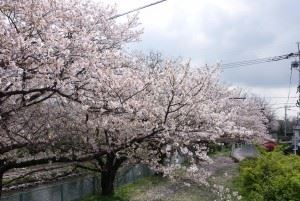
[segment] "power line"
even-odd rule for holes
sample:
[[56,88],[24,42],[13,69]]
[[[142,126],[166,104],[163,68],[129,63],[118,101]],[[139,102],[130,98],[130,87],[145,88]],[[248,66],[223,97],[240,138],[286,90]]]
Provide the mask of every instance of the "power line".
[[225,64],[221,64],[221,69],[227,69],[238,68],[253,65],[265,63],[278,61],[291,58],[292,57],[297,57],[299,53],[288,53],[290,54],[280,55],[281,56],[268,57],[256,59],[250,60],[245,60],[236,62],[226,63]]
[[131,13],[134,12],[150,7],[163,2],[168,1],[166,0],[161,0],[156,2],[140,7],[139,7],[135,9],[119,14],[116,15],[111,17],[110,19],[109,17],[110,20],[115,19],[117,18]]
[[287,54],[279,56],[268,57],[256,59],[251,60],[247,60],[236,62],[227,63],[222,65],[223,66],[225,66],[229,68],[229,67],[239,65],[243,66],[244,65],[251,65],[259,63],[263,63],[267,62],[278,61],[284,59],[288,59],[288,58],[293,56],[297,56],[297,53],[289,53],[291,54]]
[[[286,107],[275,107],[277,108],[272,108],[275,110],[282,109]],[[297,108],[297,106],[287,106],[287,108]]]
[[283,107],[284,106],[295,106],[296,108],[296,103],[288,103],[290,104],[282,103],[276,103],[272,104],[269,104],[270,107],[277,106]]
[[[284,99],[289,98],[287,97],[283,96],[285,97],[263,97],[261,98],[275,99]],[[289,97],[290,99],[299,98],[297,97]]]
[[293,109],[289,109],[290,111],[294,111],[299,112],[298,108],[297,110]]
[[247,60],[236,62],[228,63],[221,65],[226,67],[223,68],[230,68],[236,66],[252,65],[259,63],[269,62],[271,58],[267,57],[269,58],[264,58],[251,60]]

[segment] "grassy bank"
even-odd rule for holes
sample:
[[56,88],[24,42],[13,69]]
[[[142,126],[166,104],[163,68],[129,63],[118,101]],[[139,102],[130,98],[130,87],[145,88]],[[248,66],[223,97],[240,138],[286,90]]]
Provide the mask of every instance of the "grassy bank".
[[[93,196],[87,198],[81,201],[160,201],[207,201],[218,200],[212,191],[208,187],[204,186],[200,186],[194,183],[188,179],[184,179],[174,182],[171,181],[166,178],[164,178],[157,176],[153,176],[144,178],[130,184],[122,186],[116,190],[115,195],[111,197]],[[213,164],[207,166],[208,171],[212,172],[212,176],[210,177],[209,181],[214,184],[223,185],[230,188],[232,181],[233,177],[237,175],[237,164],[233,162],[230,158],[222,156],[223,157],[216,157]]]
[[158,200],[181,201],[211,201],[214,197],[208,191],[208,190],[203,187],[193,186],[188,186],[183,182],[177,182],[175,183],[168,180],[168,179],[157,176],[153,176],[151,177],[147,177],[139,180],[133,183],[123,186],[116,190],[115,195],[110,197],[96,196],[92,196],[87,198],[81,201],[141,201]]
[[94,195],[87,198],[81,201],[128,201],[130,200],[137,195],[141,195],[145,193],[146,193],[146,191],[154,187],[155,186],[162,186],[167,183],[167,179],[159,177],[160,176],[154,176],[150,177],[146,177],[138,180],[130,184],[125,185],[117,189],[114,196],[108,197],[106,197],[98,195]]

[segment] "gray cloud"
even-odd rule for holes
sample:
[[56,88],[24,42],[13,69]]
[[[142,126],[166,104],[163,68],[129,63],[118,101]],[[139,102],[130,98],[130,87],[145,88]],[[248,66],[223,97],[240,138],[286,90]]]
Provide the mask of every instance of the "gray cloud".
[[[177,0],[168,0],[168,1],[140,12],[140,21],[145,31],[141,42],[132,46],[135,49],[147,51],[151,50],[160,51],[165,55],[169,57],[176,57],[191,58],[194,63],[201,66],[207,63],[213,64],[219,61],[226,63],[237,61],[281,55],[296,51],[296,42],[300,40],[300,28],[299,24],[300,14],[299,0],[187,0],[183,1]],[[283,61],[251,66],[239,69],[233,69],[224,71],[221,76],[222,80],[227,83],[244,88],[248,91],[259,95],[263,97],[288,97],[289,88],[290,64],[292,60]],[[118,3],[121,12],[125,11],[153,2],[153,0],[110,0],[111,3]],[[267,98],[276,110],[278,116],[282,118],[284,115],[283,105],[288,99],[277,99]],[[290,90],[291,96],[296,96],[296,86],[298,82],[298,72],[294,71],[292,86]],[[295,116],[296,112],[289,111],[288,116],[292,115]],[[288,101],[295,104],[295,98]],[[281,110],[277,108],[281,106]]]
[[[210,1],[201,1],[204,5],[195,1],[181,1],[176,3],[169,1],[167,5],[164,5],[166,12],[171,12],[171,17],[167,24],[162,28],[156,26],[144,24],[145,32],[140,43],[136,47],[146,50],[156,50],[161,51],[168,56],[182,56],[186,58],[191,58],[200,65],[207,63],[212,64],[221,60],[225,63],[229,62],[262,57],[273,56],[289,53],[296,50],[295,42],[300,39],[300,27],[298,23],[300,16],[299,8],[297,0],[239,0],[242,7],[234,5],[235,1],[226,1],[232,4],[233,10],[217,6],[218,2],[224,4],[225,1],[214,1],[217,3],[210,3]],[[238,69],[224,71],[222,77],[224,81],[231,83],[240,83],[249,86],[274,87],[284,87],[288,86],[290,61],[282,61],[254,66]],[[157,13],[155,9],[147,11],[146,16],[141,11],[141,20],[148,18],[147,14],[160,15],[163,19],[164,13]],[[194,5],[187,6],[183,4],[193,4],[202,8],[198,10],[190,12],[185,8],[192,8]],[[169,11],[168,6],[172,8]]]

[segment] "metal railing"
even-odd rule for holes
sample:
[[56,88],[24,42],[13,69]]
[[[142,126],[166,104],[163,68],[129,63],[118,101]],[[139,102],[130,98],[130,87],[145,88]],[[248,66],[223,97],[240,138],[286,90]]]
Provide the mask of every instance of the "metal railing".
[[[100,185],[100,177],[94,176],[85,176],[87,177],[82,177],[70,179],[68,181],[55,183],[32,188],[25,191],[22,191],[9,194],[4,194],[1,201],[72,201],[79,200],[89,195],[101,192]],[[127,167],[118,172],[115,185],[118,187],[128,183],[130,183],[142,177],[149,176],[153,174],[151,170],[147,166],[143,165],[137,165],[135,166]]]

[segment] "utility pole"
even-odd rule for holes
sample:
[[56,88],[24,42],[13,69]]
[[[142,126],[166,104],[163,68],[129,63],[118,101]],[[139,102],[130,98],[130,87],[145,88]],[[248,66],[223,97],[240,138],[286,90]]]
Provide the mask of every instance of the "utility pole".
[[[300,108],[300,42],[297,42],[298,54],[298,62],[297,60],[293,62],[292,63],[292,68],[296,68],[298,70],[299,76],[297,91],[298,95],[299,93],[299,98],[298,98],[296,106]],[[292,139],[292,143],[294,146],[293,151],[294,149],[294,154],[297,154],[298,146],[298,141],[300,129],[300,120],[297,116],[297,125],[295,126],[294,127],[293,131],[294,135]]]
[[285,130],[284,131],[284,135],[286,138],[287,134],[287,107],[289,106],[285,105],[284,107],[285,111],[285,115],[284,126]]
[[[299,82],[297,92],[299,93],[299,97],[297,102],[297,106],[300,107],[299,105],[300,101],[300,42],[297,42],[298,54],[298,66],[299,78]],[[297,130],[298,132],[295,131],[294,134],[294,152],[295,156],[297,154],[298,146],[299,130]],[[297,121],[298,119],[298,125],[297,125],[299,129],[300,121],[298,117]]]
[[297,42],[298,54],[298,61],[296,61],[297,65],[296,64],[297,68],[297,69],[299,73],[299,79],[298,84],[297,93],[299,93],[299,97],[297,101],[297,106],[300,107],[300,42]]
[[295,156],[297,153],[298,148],[299,150],[298,146],[298,142],[300,137],[300,126],[299,124],[295,126],[294,127],[293,129],[294,135],[292,139],[292,144],[294,148],[293,149]]

